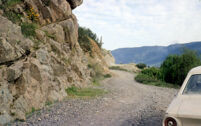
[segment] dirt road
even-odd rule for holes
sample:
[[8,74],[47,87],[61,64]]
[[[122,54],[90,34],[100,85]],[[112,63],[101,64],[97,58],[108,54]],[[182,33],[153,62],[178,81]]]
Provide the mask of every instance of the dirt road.
[[103,81],[103,88],[111,92],[103,96],[93,99],[87,99],[83,100],[77,99],[69,99],[63,102],[57,103],[38,112],[34,114],[25,122],[17,122],[13,125],[19,124],[18,125],[56,126],[161,126],[162,119],[165,112],[164,112],[176,93],[177,93],[177,89],[172,89],[156,87],[140,84],[134,81],[134,75],[130,73],[126,72],[118,71],[112,71],[115,75],[111,78]]

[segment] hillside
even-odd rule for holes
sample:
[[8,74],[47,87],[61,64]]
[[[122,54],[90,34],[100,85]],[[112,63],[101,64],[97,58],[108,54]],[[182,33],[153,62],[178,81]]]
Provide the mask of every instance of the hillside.
[[123,48],[117,49],[112,51],[112,55],[114,56],[117,64],[124,63],[122,64],[135,63],[144,63],[151,66],[159,66],[169,54],[179,54],[181,53],[183,48],[186,48],[197,51],[199,55],[200,53],[201,55],[201,42],[190,42],[192,43],[180,44],[175,44],[167,46],[148,46],[132,48]]

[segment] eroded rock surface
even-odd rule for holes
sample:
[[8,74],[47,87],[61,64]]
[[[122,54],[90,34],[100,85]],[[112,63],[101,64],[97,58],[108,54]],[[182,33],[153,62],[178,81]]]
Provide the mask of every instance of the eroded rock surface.
[[72,13],[72,8],[74,8],[83,2],[78,0],[79,1],[53,0],[49,2],[43,0],[25,0],[24,3],[17,4],[14,8],[15,13],[23,13],[23,15],[28,15],[24,8],[33,8],[35,12],[39,14],[39,19],[38,21],[39,25],[36,30],[36,36],[27,38],[22,35],[21,28],[19,25],[13,23],[6,18],[0,15],[0,126],[16,119],[21,120],[26,120],[26,113],[31,112],[33,108],[37,110],[43,108],[47,102],[51,102],[63,100],[67,95],[65,89],[73,85],[81,87],[85,86],[90,83],[90,70],[87,69],[88,61],[78,43],[78,25],[76,17]]

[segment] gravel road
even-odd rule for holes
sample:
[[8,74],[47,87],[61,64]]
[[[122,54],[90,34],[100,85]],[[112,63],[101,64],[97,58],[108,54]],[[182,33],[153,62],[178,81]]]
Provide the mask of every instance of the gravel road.
[[126,72],[118,71],[112,71],[114,74],[112,78],[104,80],[102,83],[105,90],[109,91],[109,93],[103,96],[97,98],[91,99],[68,99],[45,108],[39,111],[34,113],[26,122],[16,122],[11,125],[36,126],[161,126],[163,116],[167,107],[178,91],[175,89],[164,88],[151,86],[140,84],[134,81],[134,75],[130,73]]

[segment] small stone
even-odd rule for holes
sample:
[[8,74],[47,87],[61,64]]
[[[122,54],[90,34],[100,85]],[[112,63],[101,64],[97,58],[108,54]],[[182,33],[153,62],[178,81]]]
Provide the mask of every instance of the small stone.
[[26,119],[25,113],[21,112],[23,111],[17,110],[16,111],[15,115],[16,113],[15,117],[16,115],[16,119],[23,121],[27,120]]
[[45,114],[45,118],[48,118],[49,116],[49,114]]
[[41,121],[41,118],[38,118],[38,121]]
[[14,119],[9,115],[7,114],[3,114],[5,115],[0,115],[0,126],[3,125],[7,124],[8,123]]

